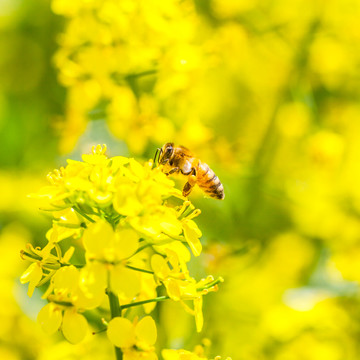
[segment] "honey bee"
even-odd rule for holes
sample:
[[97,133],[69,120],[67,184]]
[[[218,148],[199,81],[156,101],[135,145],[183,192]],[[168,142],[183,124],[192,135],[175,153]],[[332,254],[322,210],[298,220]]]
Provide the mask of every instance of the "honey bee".
[[154,162],[155,164],[158,153],[159,153],[158,160],[158,165],[164,165],[163,172],[167,175],[176,173],[180,173],[188,177],[188,181],[184,185],[182,193],[186,197],[188,196],[196,184],[208,195],[212,198],[221,200],[225,199],[224,188],[219,179],[206,163],[202,162],[197,158],[187,149],[181,146],[176,146],[172,143],[167,143],[160,149],[158,148],[155,155]]

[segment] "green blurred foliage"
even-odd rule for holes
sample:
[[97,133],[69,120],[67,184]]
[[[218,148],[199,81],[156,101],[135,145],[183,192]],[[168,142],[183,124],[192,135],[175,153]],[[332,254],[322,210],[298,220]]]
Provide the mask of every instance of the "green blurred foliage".
[[56,47],[56,35],[62,27],[63,21],[51,13],[48,1],[2,1],[0,8],[0,72],[1,76],[0,93],[0,150],[2,154],[0,166],[12,169],[36,168],[38,171],[48,164],[54,161],[56,154],[56,140],[58,136],[54,130],[56,119],[63,113],[64,89],[56,82],[56,73],[52,64],[52,57]]
[[[4,340],[0,353],[10,359],[43,359],[56,350],[65,360],[85,355],[87,347],[95,348],[100,336],[79,347],[46,339],[23,312],[26,299],[22,294],[13,302],[13,284],[25,265],[10,255],[29,241],[40,244],[49,220],[40,217],[25,199],[25,194],[38,190],[47,171],[64,160],[64,154],[75,158],[100,141],[108,144],[110,156],[120,151],[140,159],[151,158],[156,148],[169,140],[187,146],[214,169],[224,184],[226,197],[223,202],[203,198],[201,191],[195,189],[191,199],[203,212],[197,222],[203,231],[204,255],[194,262],[192,271],[200,277],[208,273],[225,276],[225,282],[218,293],[208,296],[204,305],[205,323],[203,333],[196,336],[191,316],[178,318],[179,309],[173,304],[164,304],[156,311],[162,327],[159,347],[181,346],[190,349],[207,337],[213,342],[209,353],[230,356],[234,359],[319,360],[357,360],[360,355],[358,336],[360,330],[359,301],[360,256],[359,121],[360,6],[357,0],[304,1],[197,0],[193,1],[113,1],[19,0],[0,4],[0,135],[2,200],[0,204],[1,218],[1,246],[5,268],[14,268],[11,273],[2,273],[4,308],[11,303],[11,312],[0,314],[15,326],[2,329]],[[26,338],[26,345],[14,340],[12,333]],[[95,350],[87,355],[89,359],[100,355]],[[174,317],[178,319],[177,327],[173,327]],[[180,177],[179,188],[185,183]]]

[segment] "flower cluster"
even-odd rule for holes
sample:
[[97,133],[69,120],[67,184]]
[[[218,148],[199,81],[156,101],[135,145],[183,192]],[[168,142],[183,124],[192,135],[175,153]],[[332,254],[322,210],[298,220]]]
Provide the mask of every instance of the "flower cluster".
[[[223,74],[223,69],[229,69],[229,59],[233,59],[233,45],[229,36],[234,33],[244,37],[243,28],[235,24],[221,26],[220,32],[214,31],[206,17],[199,16],[196,6],[192,0],[180,1],[176,0],[162,1],[157,0],[137,1],[80,1],[52,0],[52,12],[65,17],[67,26],[59,38],[59,47],[54,59],[58,72],[59,81],[67,88],[66,114],[61,131],[61,149],[66,152],[70,151],[86,128],[88,121],[95,118],[105,119],[112,134],[125,142],[132,153],[143,154],[150,144],[160,144],[171,138],[177,143],[186,138],[189,146],[196,151],[201,150],[208,141],[216,138],[211,118],[220,111],[212,106],[224,100],[215,98],[214,89],[218,88],[219,80],[230,91],[226,79],[230,74]],[[234,166],[232,152],[223,136],[219,132],[213,145],[221,156]],[[244,61],[237,56],[239,62]],[[241,46],[244,39],[240,39]]]
[[[186,311],[195,317],[197,330],[201,331],[203,325],[202,296],[217,289],[221,278],[215,280],[211,275],[199,281],[190,276],[186,264],[191,259],[191,252],[198,257],[202,249],[200,241],[201,233],[193,219],[201,213],[174,187],[174,183],[158,168],[154,168],[151,160],[143,165],[132,159],[119,156],[108,158],[105,154],[106,146],[94,146],[90,155],[83,155],[82,161],[69,160],[67,166],[48,175],[51,185],[30,196],[39,200],[41,209],[53,215],[53,225],[46,235],[48,242],[43,249],[30,246],[21,252],[22,257],[33,261],[21,278],[22,283],[29,283],[28,295],[32,296],[35,288],[49,281],[49,285],[43,296],[48,302],[39,313],[38,320],[45,331],[51,334],[60,329],[67,340],[72,343],[77,343],[84,339],[88,331],[88,326],[84,311],[103,307],[105,296],[109,297],[109,320],[104,320],[109,340],[124,353],[124,359],[137,359],[140,353],[143,359],[156,359],[155,348],[157,333],[155,321],[149,315],[159,301],[171,300],[180,302]],[[144,318],[131,320],[122,316],[122,311],[134,306],[143,306]],[[75,251],[84,253],[82,263],[71,262]],[[72,244],[63,255],[65,239],[70,239]],[[157,296],[157,289],[162,285],[167,295]],[[193,307],[189,306],[188,301],[193,302]]]

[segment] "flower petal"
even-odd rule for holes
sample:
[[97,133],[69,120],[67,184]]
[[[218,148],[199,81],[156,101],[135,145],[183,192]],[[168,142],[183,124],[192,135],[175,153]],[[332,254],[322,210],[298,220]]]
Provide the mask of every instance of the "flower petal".
[[35,262],[30,265],[22,275],[19,281],[23,284],[29,282],[28,292],[28,296],[31,297],[37,284],[39,283],[41,279],[43,274],[41,266],[36,262]]
[[41,326],[44,332],[50,335],[56,332],[59,328],[61,324],[62,319],[62,315],[61,311],[56,305],[52,303],[49,303],[43,307],[40,311],[37,317],[37,320]]
[[189,220],[183,223],[184,234],[185,238],[191,249],[194,255],[195,256],[199,256],[202,250],[202,246],[199,237],[202,234],[199,235],[198,229],[194,228],[194,226],[192,226],[193,221]]
[[138,248],[138,241],[139,237],[138,233],[134,230],[129,228],[130,229],[120,229],[122,230],[116,232],[115,243],[114,245],[117,259],[119,260],[127,258],[134,254]]
[[155,322],[151,316],[146,316],[140,320],[135,327],[135,334],[137,338],[139,341],[144,343],[149,346],[154,345],[156,341],[157,337],[157,330]]
[[115,236],[115,232],[111,226],[106,220],[100,220],[95,223],[90,224],[84,232],[83,239],[83,243],[85,248],[89,255],[102,258],[104,254],[106,248],[109,247],[114,240]]
[[111,288],[114,292],[119,294],[119,296],[124,296],[128,298],[132,298],[136,296],[140,292],[141,288],[140,275],[135,271],[127,268],[122,265],[118,265],[113,267],[110,271],[110,282]]
[[72,265],[60,268],[53,277],[54,292],[60,294],[72,293],[76,291],[79,285],[79,270]]
[[132,347],[135,343],[135,334],[134,327],[131,321],[125,318],[119,317],[115,317],[109,322],[107,330],[107,335],[111,343],[117,347],[123,348],[127,348]]
[[167,262],[161,255],[155,254],[151,257],[151,267],[158,278],[162,280],[167,279],[170,274],[170,269]]
[[82,341],[85,337],[88,331],[88,325],[87,321],[84,316],[74,311],[74,309],[70,309],[65,311],[63,319],[62,327],[62,331],[65,338],[72,344],[76,344]]

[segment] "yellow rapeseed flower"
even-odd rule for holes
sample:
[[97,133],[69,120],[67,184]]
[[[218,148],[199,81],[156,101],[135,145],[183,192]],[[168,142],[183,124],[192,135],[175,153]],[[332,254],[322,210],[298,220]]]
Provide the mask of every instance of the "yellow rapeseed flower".
[[29,282],[28,292],[28,296],[31,297],[32,296],[36,286],[37,286],[41,279],[43,275],[42,269],[39,263],[40,262],[33,262],[27,269],[23,274],[20,279],[21,283],[24,284],[28,282]]
[[[41,200],[42,209],[50,212],[53,216],[52,228],[46,233],[47,245],[42,249],[28,245],[27,251],[22,251],[22,257],[33,262],[20,279],[22,283],[29,282],[29,297],[35,288],[50,280],[48,288],[43,296],[49,303],[43,307],[38,316],[38,320],[45,332],[51,334],[60,329],[69,343],[77,343],[83,340],[88,331],[88,324],[83,312],[102,306],[106,294],[109,298],[111,319],[102,321],[106,325],[109,340],[122,351],[124,360],[157,360],[154,346],[157,336],[155,321],[148,315],[137,321],[131,321],[122,315],[122,310],[130,307],[143,305],[146,313],[150,313],[158,301],[169,300],[179,301],[187,312],[194,316],[197,330],[201,331],[203,324],[202,304],[204,295],[211,291],[216,291],[221,279],[216,280],[211,276],[198,282],[189,273],[187,266],[192,252],[194,256],[199,256],[202,250],[200,240],[201,232],[193,219],[201,213],[174,186],[173,182],[157,167],[153,168],[152,161],[141,164],[133,159],[120,156],[109,158],[105,154],[106,146],[93,146],[91,154],[82,155],[82,161],[68,160],[68,165],[49,174],[48,179],[51,185],[31,196]],[[168,295],[157,297],[157,286],[165,286]],[[80,248],[84,255],[72,257],[77,261],[71,264],[72,254]],[[66,247],[65,239],[72,241],[74,245],[63,251]],[[193,309],[187,305],[186,301],[193,301]]]
[[121,348],[124,354],[124,359],[131,360],[141,359],[156,360],[157,358],[154,347],[157,336],[157,331],[155,321],[149,316],[145,316],[138,323],[136,319],[134,323],[125,318],[117,317],[111,320],[109,323],[107,331],[107,335],[110,341],[116,346]]

